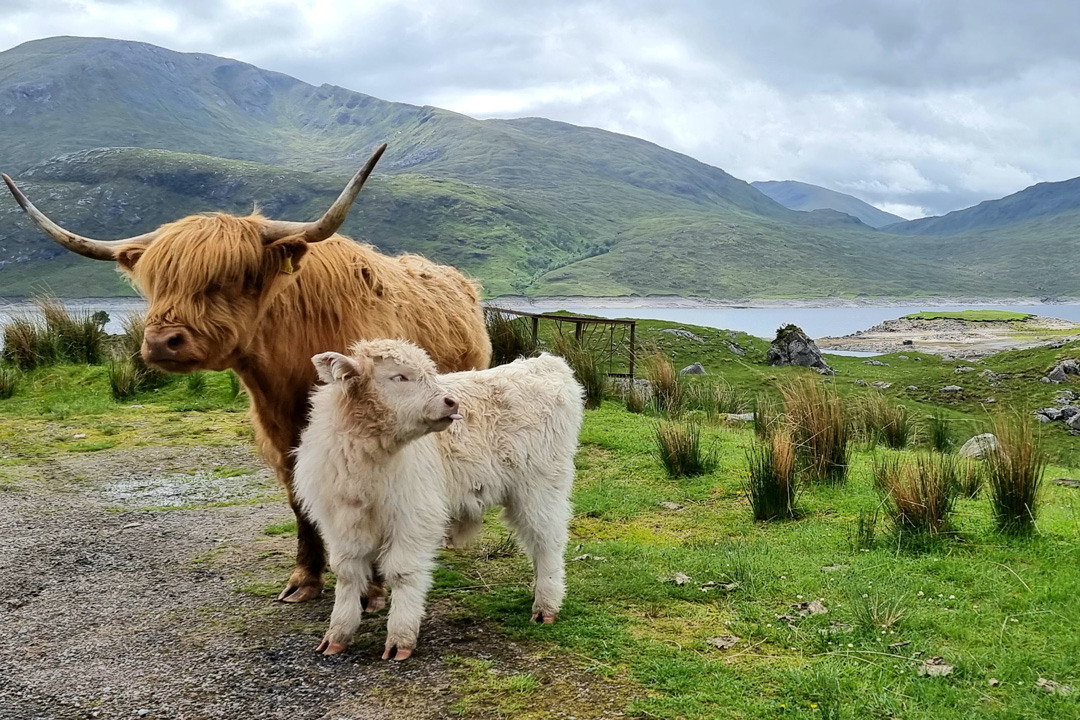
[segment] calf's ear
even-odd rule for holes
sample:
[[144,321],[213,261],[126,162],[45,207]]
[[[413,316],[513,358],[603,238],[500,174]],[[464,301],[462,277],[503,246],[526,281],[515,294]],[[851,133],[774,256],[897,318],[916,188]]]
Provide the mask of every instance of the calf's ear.
[[326,383],[342,382],[355,377],[360,377],[366,374],[366,368],[355,360],[342,354],[334,352],[326,352],[313,356],[312,361],[317,371],[320,380]]

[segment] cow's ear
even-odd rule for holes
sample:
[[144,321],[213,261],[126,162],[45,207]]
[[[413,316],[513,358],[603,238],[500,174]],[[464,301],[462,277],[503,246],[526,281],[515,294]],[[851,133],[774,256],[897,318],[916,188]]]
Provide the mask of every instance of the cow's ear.
[[120,267],[126,271],[131,271],[144,252],[146,251],[146,246],[137,245],[119,250],[116,254],[116,259]]
[[326,352],[313,356],[312,361],[317,371],[320,380],[326,383],[343,382],[353,378],[369,376],[371,362],[369,358],[361,358],[359,361],[339,353],[333,352]]
[[308,243],[297,236],[290,236],[274,242],[265,247],[265,252],[270,253],[275,266],[279,268],[280,272],[286,274],[292,274],[299,269],[301,260],[308,251]]

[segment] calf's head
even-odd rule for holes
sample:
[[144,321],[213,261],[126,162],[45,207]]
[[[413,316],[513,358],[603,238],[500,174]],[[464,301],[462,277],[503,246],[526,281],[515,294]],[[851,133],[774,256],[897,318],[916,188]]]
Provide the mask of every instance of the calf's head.
[[342,391],[342,407],[356,431],[380,440],[384,448],[392,450],[428,433],[445,430],[456,420],[460,420],[458,401],[441,386],[435,365],[426,353],[414,344],[399,340],[361,341],[352,347],[352,357],[333,352],[322,353],[312,358],[320,379],[327,384],[338,384]]
[[54,223],[34,206],[7,175],[2,176],[18,203],[41,230],[67,249],[92,259],[114,261],[146,298],[149,304],[141,355],[149,363],[169,372],[188,372],[205,369],[220,370],[231,367],[246,350],[263,311],[271,300],[292,281],[310,244],[330,238],[341,227],[354,200],[387,146],[381,144],[321,219],[311,222],[275,221],[256,215],[241,217],[223,214],[190,216],[136,237],[108,242],[79,236]]

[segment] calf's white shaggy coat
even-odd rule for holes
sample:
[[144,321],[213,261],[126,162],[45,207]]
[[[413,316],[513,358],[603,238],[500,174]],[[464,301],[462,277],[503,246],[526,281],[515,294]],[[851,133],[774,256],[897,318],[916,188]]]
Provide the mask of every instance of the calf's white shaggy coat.
[[392,590],[384,658],[407,659],[415,647],[437,551],[446,536],[458,547],[477,534],[487,507],[503,506],[503,518],[533,563],[535,580],[532,619],[553,622],[564,598],[564,554],[567,538],[575,455],[583,413],[582,390],[564,360],[547,354],[487,370],[438,375],[434,363],[419,347],[401,340],[375,340],[356,343],[351,357],[330,352],[312,358],[324,385],[313,391],[311,418],[296,452],[295,492],[322,532],[338,582],[330,626],[318,650],[330,655],[344,650],[361,623],[364,597],[381,597],[372,582],[377,570]]

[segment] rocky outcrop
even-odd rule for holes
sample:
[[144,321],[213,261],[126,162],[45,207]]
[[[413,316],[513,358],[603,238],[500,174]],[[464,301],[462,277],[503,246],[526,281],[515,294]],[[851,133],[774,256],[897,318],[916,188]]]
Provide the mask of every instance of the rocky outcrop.
[[767,351],[766,360],[769,365],[780,366],[800,366],[813,368],[830,374],[834,372],[825,361],[815,342],[806,335],[801,329],[794,325],[786,325],[778,330],[776,337]]
[[706,375],[707,373],[704,367],[699,363],[695,363],[680,370],[680,375]]
[[991,453],[996,451],[999,446],[996,436],[989,433],[978,435],[973,437],[964,444],[959,451],[958,456],[968,458],[982,458]]

